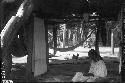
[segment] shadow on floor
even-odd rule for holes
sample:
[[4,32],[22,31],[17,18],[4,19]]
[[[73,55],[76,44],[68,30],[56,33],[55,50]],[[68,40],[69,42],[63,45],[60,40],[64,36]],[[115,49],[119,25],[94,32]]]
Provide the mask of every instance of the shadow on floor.
[[[75,74],[75,72],[87,72],[89,69],[89,62],[85,61],[83,63],[73,64],[58,64],[60,65],[54,64],[56,65],[52,64],[49,64],[48,67],[48,72],[43,75],[41,75],[36,78],[35,79],[36,82],[70,82],[73,77]],[[108,70],[108,75],[107,77],[112,80],[116,82],[120,82],[120,77],[118,73],[118,70],[119,62],[115,60],[114,61],[112,60],[111,62],[111,59],[107,60],[109,59],[104,59],[105,62]],[[18,69],[14,71],[12,71],[13,80],[14,79],[16,81],[22,81],[20,82],[24,81],[25,83],[26,79],[26,76],[25,78],[26,72],[25,66],[22,66],[22,64],[18,64],[18,67],[17,65],[12,67]]]

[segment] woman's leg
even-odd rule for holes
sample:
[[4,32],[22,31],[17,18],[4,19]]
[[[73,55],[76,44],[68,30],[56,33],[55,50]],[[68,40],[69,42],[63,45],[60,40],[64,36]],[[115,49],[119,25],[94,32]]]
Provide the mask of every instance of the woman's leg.
[[82,72],[76,72],[76,73],[72,80],[74,82],[85,82],[88,78],[89,80],[89,76],[83,76]]
[[85,82],[95,82],[97,78],[98,77],[91,77]]

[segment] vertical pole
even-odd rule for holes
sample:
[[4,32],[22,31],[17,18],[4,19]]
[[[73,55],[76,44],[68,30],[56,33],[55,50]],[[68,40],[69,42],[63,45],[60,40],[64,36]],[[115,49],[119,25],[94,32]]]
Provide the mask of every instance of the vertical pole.
[[75,32],[73,35],[73,47],[75,44]]
[[83,38],[83,33],[84,35],[83,30],[84,30],[83,27],[83,19],[81,22],[80,32],[81,34],[81,38],[80,38],[82,42]]
[[4,17],[4,11],[3,13],[4,7],[3,3],[4,5],[3,0],[0,4],[0,26],[2,31],[3,27],[3,17],[4,19],[3,15]]
[[46,58],[47,68],[48,70],[49,58],[49,50],[48,37],[48,26],[47,21],[46,19],[44,23],[45,27],[45,35],[46,47]]
[[[54,47],[55,48],[57,48],[57,24],[53,29],[53,35]],[[54,49],[54,56],[56,54],[56,50]]]
[[[121,45],[122,41],[122,32],[120,38],[121,36],[120,40],[121,38],[119,45],[119,54],[118,52],[119,62],[120,62],[119,65],[119,75],[121,72],[121,67],[122,63],[121,65],[122,62],[121,57],[122,59],[121,55],[122,57],[122,49]],[[121,32],[122,30],[122,6],[121,9],[119,16],[119,20],[120,22],[119,21],[120,27]]]
[[67,47],[69,47],[69,29],[67,27]]
[[68,29],[68,44],[70,48],[71,45],[71,29]]
[[[84,31],[83,20],[81,22],[80,35],[81,33],[80,42],[83,41],[84,37]],[[84,48],[84,44],[83,42],[83,46]]]
[[46,53],[46,42],[47,44],[46,40],[45,36],[46,38],[45,34],[46,36],[45,32],[44,19],[42,19],[35,17],[34,20],[34,41],[33,39],[34,43],[34,59],[33,57],[34,61],[33,59],[35,65],[34,68],[35,66],[34,71],[34,77],[36,77],[43,74],[47,72],[47,64],[46,61],[47,63],[46,58],[47,54]]
[[[109,46],[109,27],[106,26],[107,38],[107,40],[106,45]],[[107,24],[106,23],[106,25],[107,25]]]
[[100,22],[99,23],[100,18],[97,22],[96,35],[95,48],[95,50],[99,53],[97,54],[101,54],[99,52],[99,34]]
[[121,70],[122,78],[122,82],[125,82],[125,80],[123,76],[125,75],[124,70],[125,64],[124,66],[125,62],[125,3],[123,3],[122,6],[122,38],[121,51],[122,49],[121,58],[122,56],[121,63]]
[[34,27],[33,28],[34,24],[34,17],[35,16],[31,15],[28,20],[27,22],[29,22],[24,25],[26,25],[25,28],[25,41],[27,48],[28,54],[26,68],[26,74],[27,82],[34,80],[33,79],[33,67],[32,69],[33,65],[33,61],[32,63],[33,59],[32,61],[33,57],[33,39],[34,29],[33,31]]
[[63,24],[63,48],[65,48],[65,44],[66,36],[66,24]]
[[77,26],[76,33],[76,45],[78,42],[78,28]]
[[111,54],[114,55],[114,39],[113,28],[111,31]]

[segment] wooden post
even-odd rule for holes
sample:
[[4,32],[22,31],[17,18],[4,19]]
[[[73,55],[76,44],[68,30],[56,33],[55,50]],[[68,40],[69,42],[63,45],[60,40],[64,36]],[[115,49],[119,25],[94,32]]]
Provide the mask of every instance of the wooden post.
[[[108,47],[109,45],[109,39],[110,41],[109,35],[110,31],[109,33],[109,27],[106,28],[107,36],[107,43],[106,43]],[[108,23],[107,24],[108,26]]]
[[120,61],[119,66],[119,75],[121,72],[122,60],[122,52],[121,43],[123,42],[120,42],[119,49],[118,57],[119,59],[119,63]]
[[65,39],[66,35],[66,24],[63,24],[63,48],[65,48],[65,42],[66,40],[65,41],[66,37]]
[[96,35],[95,48],[95,50],[99,53],[97,54],[101,54],[99,52],[99,32],[100,22],[98,20],[97,23]]
[[27,82],[32,81],[34,76],[33,75],[32,63],[33,61],[32,62],[33,56],[33,37],[34,29],[33,31],[34,27],[33,28],[34,24],[34,17],[32,14],[29,19],[27,21],[24,26],[25,27],[24,30],[24,35],[25,37],[24,42],[27,48],[28,54],[26,68],[26,75],[27,81],[26,79]]
[[68,29],[68,45],[70,48],[71,44],[71,29]]
[[121,72],[122,76],[121,81],[124,82],[125,82],[125,80],[123,76],[125,75],[124,71],[125,57],[125,3],[123,3],[122,6],[122,37],[121,50],[122,51],[121,56]]
[[77,45],[79,41],[78,40],[78,28],[77,26],[76,33],[76,43]]
[[38,76],[47,72],[47,63],[46,59],[47,61],[46,56],[47,56],[46,53],[46,43],[47,45],[45,37],[45,32],[44,19],[42,19],[35,17],[34,20],[34,41],[33,39],[34,43],[33,41],[34,45],[34,49],[33,53],[34,51],[33,58],[34,56],[33,61],[34,66],[33,64],[34,73],[34,77]]
[[[119,54],[118,52],[119,62],[120,62],[119,65],[119,75],[121,72],[122,61],[121,57],[122,59],[122,44],[121,46],[122,40],[122,33],[121,33],[121,37],[120,40],[121,38],[119,45]],[[122,8],[121,6],[121,10],[119,14],[119,19],[120,23],[119,21],[120,26],[120,30],[122,31],[122,17],[123,19],[122,14]]]
[[80,33],[81,34],[80,37],[80,41],[82,41],[83,35],[83,21],[81,21]]
[[67,27],[67,47],[69,47],[69,29]]
[[[53,29],[53,36],[54,48],[58,48],[57,47],[57,24]],[[56,50],[54,49],[54,56],[56,54]]]
[[4,7],[3,3],[4,5],[3,0],[0,4],[0,14],[1,12],[0,17],[0,26],[2,31],[3,27],[3,24],[4,12],[3,13],[4,9]]
[[111,54],[114,55],[114,39],[113,28],[111,31]]
[[[83,25],[84,21],[82,19],[81,23],[80,34],[81,34],[80,41],[80,42],[83,41],[85,35],[84,34],[84,29],[85,27]],[[83,42],[83,46],[84,48],[84,44]]]
[[[45,29],[45,35],[46,47],[46,63],[49,64],[49,50],[48,37],[48,25],[47,20],[44,21]],[[48,70],[48,65],[47,68]]]
[[73,34],[73,47],[75,44],[75,34]]

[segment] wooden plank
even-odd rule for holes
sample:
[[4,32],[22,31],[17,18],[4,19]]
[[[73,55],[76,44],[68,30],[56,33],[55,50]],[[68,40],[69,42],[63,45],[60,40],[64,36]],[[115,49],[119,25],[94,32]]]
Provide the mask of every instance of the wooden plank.
[[44,20],[42,19],[36,18],[35,16],[34,21],[34,61],[33,59],[34,63],[33,61],[34,65],[34,75],[35,77],[45,73],[46,71],[47,73],[47,69],[46,56],[46,48],[45,33]]

